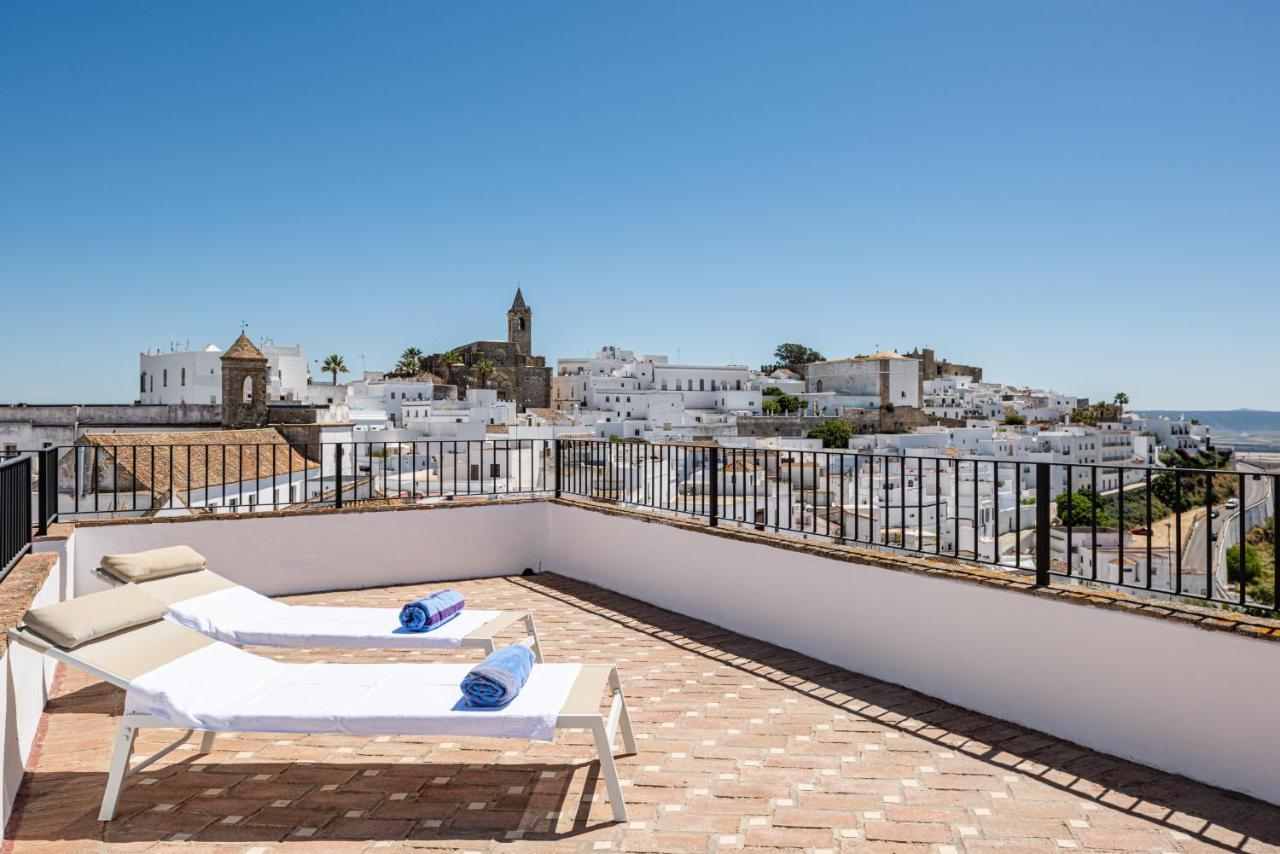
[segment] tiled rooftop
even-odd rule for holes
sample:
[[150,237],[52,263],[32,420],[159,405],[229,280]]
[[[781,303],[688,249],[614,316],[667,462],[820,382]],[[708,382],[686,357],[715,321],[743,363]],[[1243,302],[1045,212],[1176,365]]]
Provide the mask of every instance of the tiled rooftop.
[[[588,733],[561,734],[553,745],[500,740],[345,736],[222,736],[209,757],[179,749],[127,782],[116,821],[96,821],[121,691],[75,671],[61,668],[7,838],[15,851],[97,851],[102,841],[140,850],[196,851],[222,843],[229,850],[359,850],[402,846],[468,851],[729,851],[774,850],[988,852],[1087,850],[1139,851],[1280,850],[1280,808],[1085,749],[558,575],[462,581],[455,584],[474,606],[534,610],[549,661],[616,660],[623,676],[641,753],[618,761],[631,814],[627,826],[614,823],[593,763]],[[425,587],[408,587],[293,597],[290,602],[394,606]],[[439,659],[432,653],[292,651],[283,658],[340,660]],[[139,755],[158,750],[168,732],[144,732]]]

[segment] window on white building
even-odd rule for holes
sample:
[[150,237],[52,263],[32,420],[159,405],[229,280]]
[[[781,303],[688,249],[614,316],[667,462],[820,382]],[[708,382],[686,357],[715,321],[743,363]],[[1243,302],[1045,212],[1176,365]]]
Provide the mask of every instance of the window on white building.
[[162,387],[167,387],[167,369],[163,369],[162,374]]

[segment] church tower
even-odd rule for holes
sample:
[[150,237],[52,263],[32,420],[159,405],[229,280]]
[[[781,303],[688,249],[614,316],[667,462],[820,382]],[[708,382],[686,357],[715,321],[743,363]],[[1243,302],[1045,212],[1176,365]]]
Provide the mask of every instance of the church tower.
[[268,360],[243,332],[221,357],[222,391],[221,402],[223,427],[229,429],[265,426],[267,422],[267,394]]
[[528,355],[532,355],[531,336],[531,329],[532,311],[526,304],[518,286],[513,303],[507,314],[508,318],[508,341],[517,345],[518,352]]

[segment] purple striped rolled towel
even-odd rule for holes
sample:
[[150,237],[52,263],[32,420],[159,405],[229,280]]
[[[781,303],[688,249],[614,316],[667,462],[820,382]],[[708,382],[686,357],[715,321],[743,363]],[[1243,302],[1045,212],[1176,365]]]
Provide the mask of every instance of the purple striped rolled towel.
[[400,610],[400,624],[407,630],[413,632],[424,632],[435,628],[456,616],[465,608],[465,601],[461,595],[455,591],[446,589],[408,603]]

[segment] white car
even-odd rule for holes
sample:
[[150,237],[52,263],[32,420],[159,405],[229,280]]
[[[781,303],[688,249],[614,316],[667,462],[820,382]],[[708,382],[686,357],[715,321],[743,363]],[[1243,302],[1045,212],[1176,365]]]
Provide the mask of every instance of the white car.
[[1228,499],[1224,504],[1225,509],[1229,510],[1233,510],[1239,508],[1239,502],[1237,498],[1232,497]]

